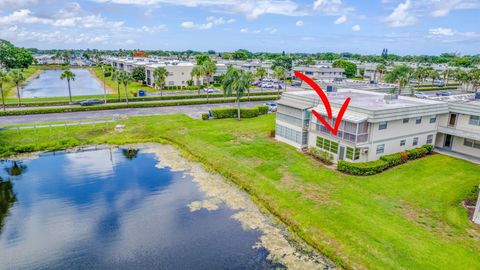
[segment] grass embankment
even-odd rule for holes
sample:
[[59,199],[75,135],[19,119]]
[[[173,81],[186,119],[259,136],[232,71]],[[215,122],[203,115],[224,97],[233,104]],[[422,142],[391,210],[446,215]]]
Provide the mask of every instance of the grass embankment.
[[95,144],[106,143],[117,144],[152,141],[163,142],[168,141],[180,147],[187,156],[202,162],[249,192],[258,203],[275,214],[300,236],[345,268],[370,269],[480,269],[480,229],[468,221],[467,212],[460,204],[480,182],[480,167],[471,163],[438,154],[399,166],[378,175],[362,177],[347,176],[326,168],[322,164],[299,152],[291,146],[267,138],[275,123],[273,115],[238,121],[233,119],[212,121],[195,120],[183,115],[133,117],[124,121],[126,128],[124,132],[113,132],[114,124],[45,129],[0,132],[0,155],[9,154],[4,150],[14,147],[19,151],[50,150],[82,144]]
[[[11,81],[7,81],[9,82],[4,83],[3,88],[6,103],[7,102],[18,102],[16,95],[17,95],[16,88],[15,84]],[[27,82],[35,76],[40,72],[40,66],[31,66],[28,68],[23,70],[23,75],[24,73],[25,78],[27,78]],[[13,98],[8,98],[10,96]]]

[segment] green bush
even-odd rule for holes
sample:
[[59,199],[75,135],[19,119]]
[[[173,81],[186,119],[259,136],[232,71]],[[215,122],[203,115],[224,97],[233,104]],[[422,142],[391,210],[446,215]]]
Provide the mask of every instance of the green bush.
[[311,147],[308,149],[308,153],[317,159],[328,165],[332,165],[333,163],[334,156],[330,153],[319,149],[315,147]]
[[406,151],[408,155],[409,160],[413,160],[418,158],[423,157],[427,154],[427,150],[425,148],[421,147],[422,148],[417,148],[409,150]]
[[208,113],[204,113],[201,115],[203,121],[204,120],[208,120],[209,118],[209,114]]
[[[237,118],[238,116],[238,109],[236,108],[221,108],[217,109],[212,109],[211,112],[213,117],[218,119],[231,118]],[[254,107],[254,108],[247,109],[241,108],[240,111],[240,117],[243,118],[251,118],[256,117],[259,115],[259,111],[258,107]]]
[[388,163],[382,160],[378,160],[369,162],[364,162],[354,163],[346,161],[340,160],[337,164],[337,168],[339,171],[354,175],[359,175],[363,176],[368,175],[373,175],[381,172],[388,168]]
[[386,156],[381,156],[380,159],[388,163],[388,166],[391,167],[396,166],[405,162],[403,158],[402,157],[401,153],[394,153],[396,154],[384,155]]
[[14,147],[14,151],[17,153],[26,153],[35,151],[35,145],[33,144],[26,144],[28,145],[23,145]]
[[423,145],[422,148],[424,148],[427,152],[427,154],[429,154],[433,153],[434,147],[433,145],[425,144],[427,145]]
[[258,106],[257,108],[259,112],[259,116],[260,115],[268,114],[269,108],[268,106],[262,105],[263,106]]
[[259,111],[258,107],[254,107],[255,108],[246,109],[241,108],[240,113],[241,118],[253,118],[259,116]]

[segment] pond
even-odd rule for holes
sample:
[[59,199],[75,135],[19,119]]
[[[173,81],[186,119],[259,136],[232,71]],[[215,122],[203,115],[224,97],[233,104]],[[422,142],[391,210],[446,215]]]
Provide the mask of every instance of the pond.
[[[42,70],[42,72],[24,85],[21,89],[21,95],[26,98],[43,97],[49,97],[68,96],[68,85],[66,80],[61,80],[60,77],[63,70]],[[87,95],[104,94],[103,85],[92,75],[88,69],[75,68],[70,70],[76,74],[75,80],[70,82],[71,86],[72,96]]]
[[[254,205],[245,194],[227,183],[219,176],[208,173],[199,165],[184,160],[172,148],[156,146],[142,146],[139,150],[122,148],[87,149],[77,152],[44,153],[28,159],[2,162],[0,186],[0,260],[2,269],[225,269],[267,269],[282,268],[286,265],[311,266],[322,268],[326,265],[322,256],[303,255],[297,248],[293,248],[282,230],[276,227]],[[275,260],[274,257],[290,259],[285,262]]]

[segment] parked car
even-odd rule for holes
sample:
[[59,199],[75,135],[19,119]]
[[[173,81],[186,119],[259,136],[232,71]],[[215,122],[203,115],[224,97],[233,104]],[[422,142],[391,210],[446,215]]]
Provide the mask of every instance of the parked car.
[[420,92],[415,92],[414,95],[416,98],[424,99],[428,98],[428,95],[424,94],[426,93]]
[[272,84],[262,84],[262,88],[274,88],[274,85]]
[[269,102],[264,104],[266,106],[268,106],[269,111],[274,112],[278,111],[277,110],[277,103],[273,102]]
[[104,100],[96,99],[88,99],[86,100],[81,101],[78,103],[82,106],[92,106],[102,104],[104,103]]
[[445,82],[442,80],[435,80],[433,83],[434,86],[445,86]]
[[443,90],[435,93],[437,94],[435,95],[440,96],[448,96],[452,95],[452,92],[450,91]]
[[210,93],[208,94],[213,93],[216,91],[211,87],[207,87],[205,88],[204,89],[205,93]]
[[291,83],[291,86],[298,87],[300,87],[302,83],[299,81],[295,81]]

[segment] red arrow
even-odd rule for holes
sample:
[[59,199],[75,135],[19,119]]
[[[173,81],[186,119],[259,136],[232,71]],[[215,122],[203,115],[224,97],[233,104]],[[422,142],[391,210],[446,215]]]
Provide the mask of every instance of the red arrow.
[[[333,119],[332,111],[330,103],[326,95],[319,85],[315,83],[312,79],[302,73],[298,72],[299,71],[294,71],[295,76],[306,82],[319,95],[325,107],[327,113],[328,119]],[[339,126],[344,115],[349,105],[351,99],[349,96],[345,101],[340,110],[333,127],[316,111],[312,109],[312,114],[330,131],[336,136],[338,133]]]
[[310,78],[302,73],[297,71],[294,71],[294,75],[302,80],[308,84],[320,97],[326,109],[328,118],[332,120],[332,112],[330,104],[328,98],[321,87],[317,84]]

